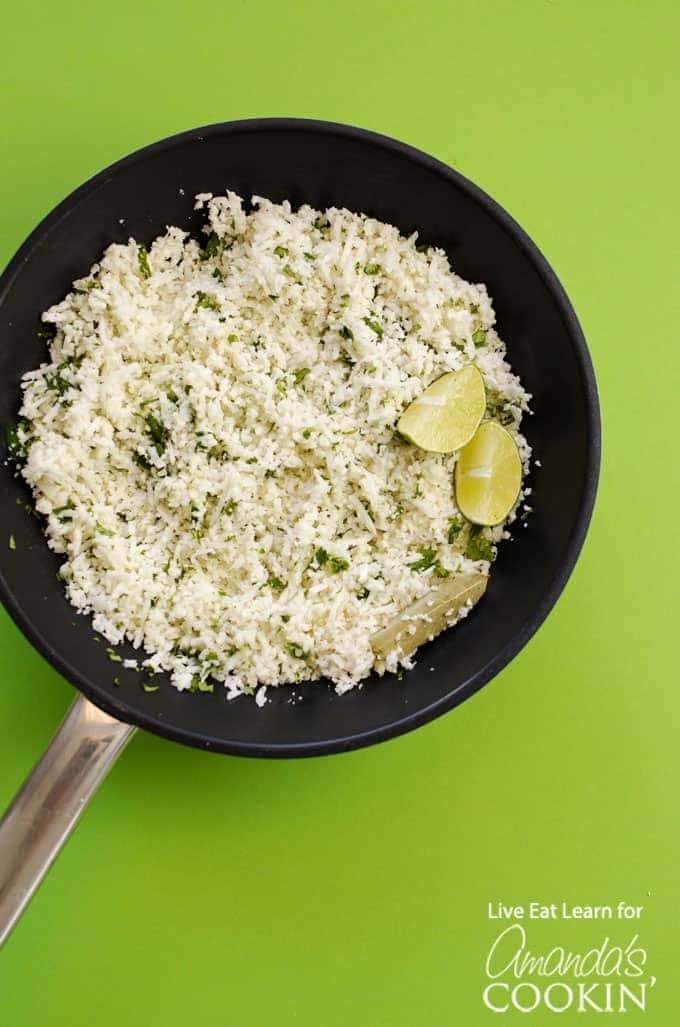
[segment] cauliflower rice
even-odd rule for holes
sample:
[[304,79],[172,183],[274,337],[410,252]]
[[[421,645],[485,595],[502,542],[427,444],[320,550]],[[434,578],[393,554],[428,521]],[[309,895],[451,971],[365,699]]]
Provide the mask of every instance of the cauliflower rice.
[[[450,523],[459,518],[452,484],[456,455],[433,455],[399,439],[393,428],[405,407],[439,376],[474,360],[485,379],[490,415],[501,419],[516,440],[526,471],[530,450],[519,430],[529,397],[507,363],[487,289],[457,277],[442,250],[417,247],[417,233],[406,239],[394,227],[344,209],[316,210],[254,197],[250,213],[231,191],[225,196],[199,195],[196,206],[208,208],[203,242],[172,226],[146,250],[135,242],[109,246],[101,260],[43,320],[54,327],[49,362],[24,376],[19,436],[28,454],[22,472],[46,521],[49,546],[65,558],[61,571],[69,600],[114,645],[127,638],[151,671],[167,670],[175,687],[210,690],[213,679],[226,683],[229,697],[257,689],[261,705],[265,686],[327,677],[343,692],[367,677],[375,664],[369,638],[436,583],[433,572],[488,570],[492,545],[508,535],[504,526],[483,530],[484,547],[466,556],[447,542]],[[412,662],[395,652],[386,664],[391,672]],[[436,563],[415,570],[425,551],[436,552]]]

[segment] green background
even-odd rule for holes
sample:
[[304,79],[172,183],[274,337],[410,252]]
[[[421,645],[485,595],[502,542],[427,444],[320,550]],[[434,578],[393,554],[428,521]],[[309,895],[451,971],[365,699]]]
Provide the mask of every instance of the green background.
[[[286,763],[215,757],[139,734],[98,795],[0,957],[0,1021],[10,1027],[137,1025],[411,1027],[498,1022],[481,1004],[484,956],[498,928],[486,916],[487,901],[629,902],[646,906],[638,929],[656,984],[644,1021],[666,1027],[678,1020],[678,696],[676,673],[677,514],[678,266],[678,7],[674,0],[417,2],[274,3],[269,0],[204,0],[190,16],[187,4],[117,0],[116,4],[13,4],[4,11],[0,68],[0,261],[5,263],[38,220],[62,197],[103,165],[150,141],[197,124],[258,115],[296,115],[351,122],[402,138],[463,170],[511,211],[552,261],[582,320],[598,373],[604,422],[604,459],[599,500],[586,547],[562,599],[539,634],[496,680],[456,711],[404,738],[350,755]],[[2,614],[0,621],[0,803],[8,802],[59,721],[73,694]],[[606,934],[627,941],[629,926],[554,923],[530,927],[531,944],[585,947]],[[522,1022],[551,1024],[555,1015],[543,1011]],[[564,1025],[590,1019],[568,1012]]]

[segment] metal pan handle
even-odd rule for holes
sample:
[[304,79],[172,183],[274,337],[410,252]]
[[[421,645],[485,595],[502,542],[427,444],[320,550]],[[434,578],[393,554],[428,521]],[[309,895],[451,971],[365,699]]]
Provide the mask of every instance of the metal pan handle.
[[81,696],[73,704],[46,751],[25,782],[0,822],[0,946],[6,938],[54,860],[87,803],[135,730],[133,726],[117,721]]

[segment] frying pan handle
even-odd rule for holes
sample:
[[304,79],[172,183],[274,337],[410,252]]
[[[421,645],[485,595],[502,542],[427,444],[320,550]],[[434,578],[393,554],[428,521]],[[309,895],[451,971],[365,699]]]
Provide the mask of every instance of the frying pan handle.
[[66,840],[85,806],[135,730],[133,726],[117,721],[81,696],[73,704],[46,751],[15,797],[0,823],[0,945],[4,941]]

